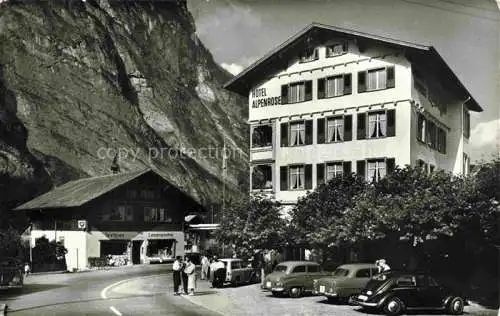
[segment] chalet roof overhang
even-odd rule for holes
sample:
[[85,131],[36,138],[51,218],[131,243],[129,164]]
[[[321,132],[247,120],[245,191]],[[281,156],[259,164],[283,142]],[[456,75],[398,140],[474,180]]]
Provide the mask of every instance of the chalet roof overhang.
[[166,186],[175,190],[184,195],[192,201],[194,205],[200,206],[199,202],[195,200],[189,195],[177,187],[172,185],[164,176],[150,168],[145,169],[133,172],[121,173],[103,176],[84,178],[76,180],[70,181],[45,193],[40,195],[29,201],[13,209],[15,211],[27,211],[68,209],[82,206],[125,184],[146,174],[150,173],[154,174],[164,181]]
[[466,104],[469,109],[473,111],[481,112],[482,108],[472,96],[434,47],[390,38],[323,24],[314,22],[303,29],[245,69],[224,85],[225,89],[247,97],[250,90],[259,83],[273,76],[276,72],[280,72],[288,67],[288,62],[308,47],[312,47],[334,36],[341,36],[347,39],[354,40],[361,50],[374,44],[381,44],[402,50],[412,64],[432,69],[438,77],[448,81],[454,92],[463,100],[467,100]]

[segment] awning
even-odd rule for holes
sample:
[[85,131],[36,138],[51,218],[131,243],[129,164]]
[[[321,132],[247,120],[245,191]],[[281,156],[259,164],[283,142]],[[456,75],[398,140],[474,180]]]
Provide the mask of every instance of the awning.
[[189,225],[189,228],[193,230],[214,230],[218,228],[219,226],[219,224],[193,224]]

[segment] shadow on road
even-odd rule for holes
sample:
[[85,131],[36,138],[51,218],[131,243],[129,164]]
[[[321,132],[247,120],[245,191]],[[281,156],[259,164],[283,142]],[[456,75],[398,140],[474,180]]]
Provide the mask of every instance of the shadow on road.
[[218,291],[198,291],[200,292],[195,292],[194,296],[200,296],[214,294],[218,293]]
[[0,292],[0,300],[11,300],[19,296],[33,293],[45,291],[63,287],[66,287],[66,285],[54,284],[25,284],[23,288],[19,289],[10,289],[3,291]]

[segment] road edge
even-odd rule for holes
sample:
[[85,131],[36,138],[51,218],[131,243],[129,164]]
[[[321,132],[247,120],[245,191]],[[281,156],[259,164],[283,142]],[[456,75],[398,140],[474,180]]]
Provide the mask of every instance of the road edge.
[[194,304],[198,306],[203,307],[203,308],[211,311],[220,315],[225,316],[227,315],[219,311],[206,306],[198,302],[197,302],[192,298],[187,295],[179,295]]

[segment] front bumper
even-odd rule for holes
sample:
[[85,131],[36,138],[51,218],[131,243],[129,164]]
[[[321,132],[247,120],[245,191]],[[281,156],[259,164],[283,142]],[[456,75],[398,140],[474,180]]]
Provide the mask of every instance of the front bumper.
[[353,297],[355,298],[350,298],[349,303],[351,304],[358,305],[364,307],[375,308],[379,306],[379,304],[378,303],[368,302],[365,301],[358,298],[359,297]]

